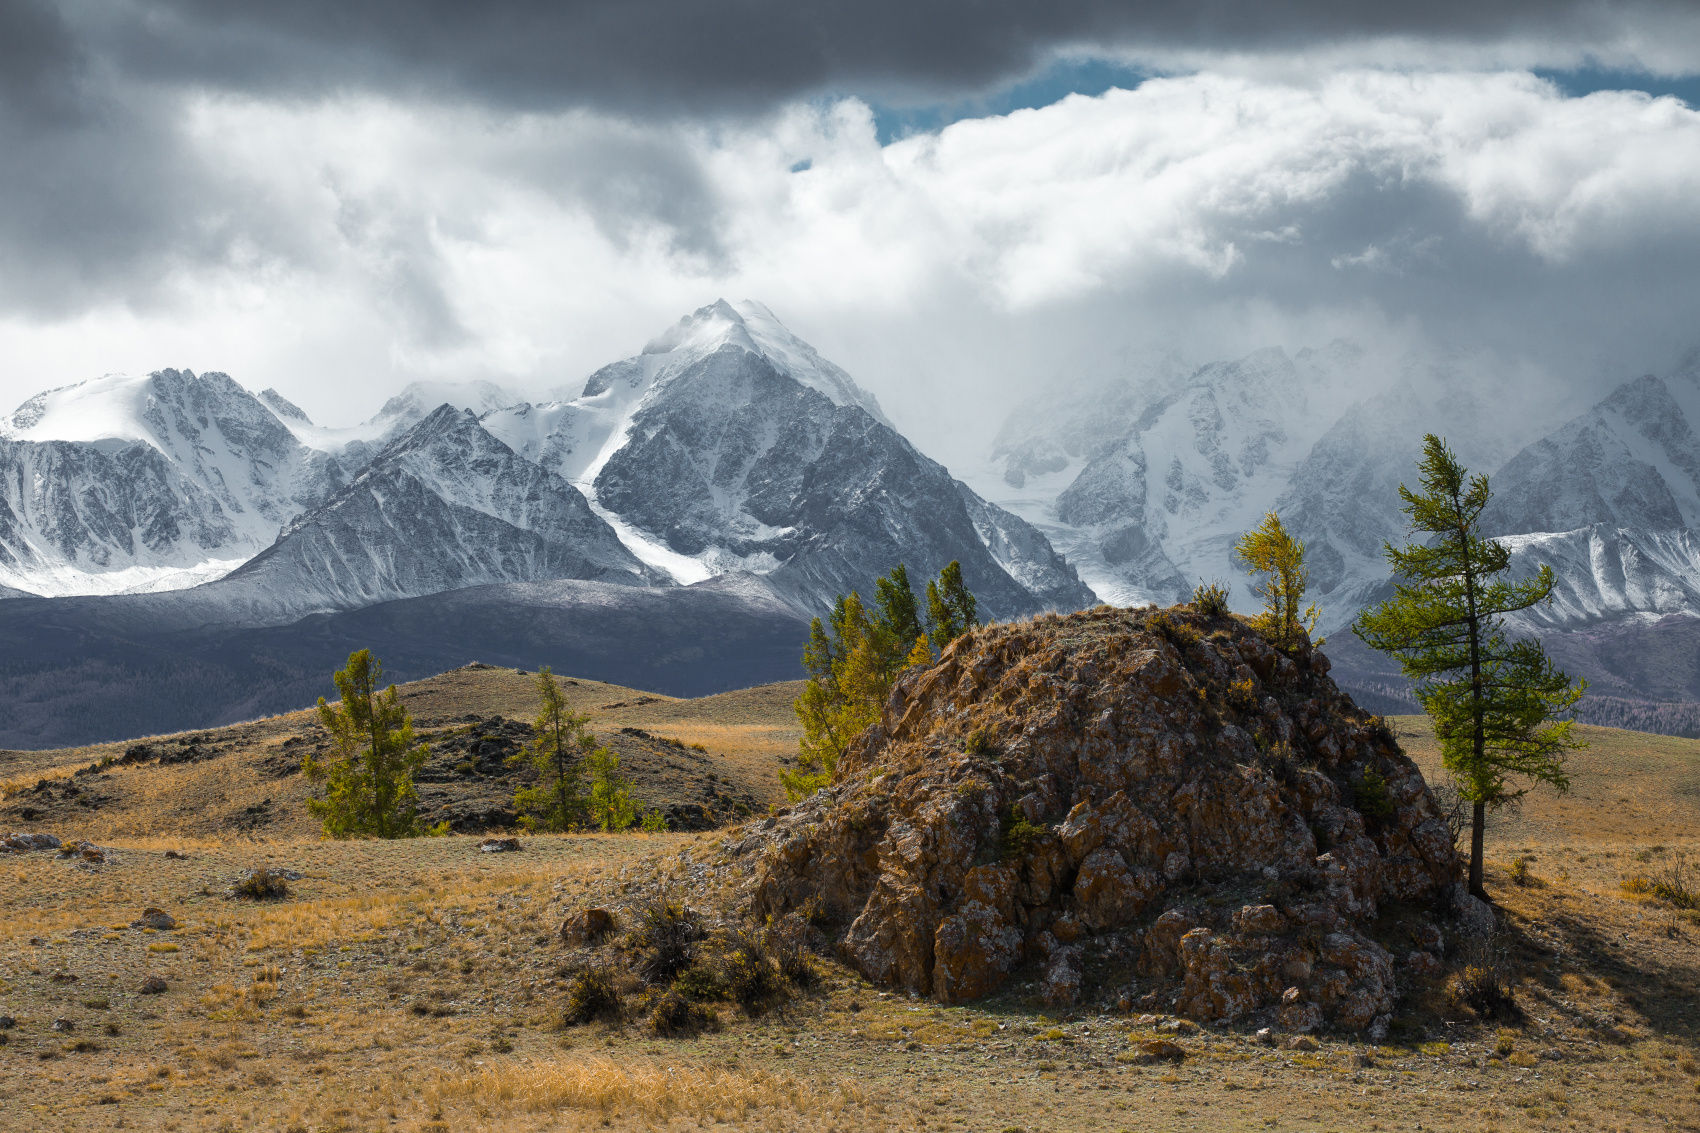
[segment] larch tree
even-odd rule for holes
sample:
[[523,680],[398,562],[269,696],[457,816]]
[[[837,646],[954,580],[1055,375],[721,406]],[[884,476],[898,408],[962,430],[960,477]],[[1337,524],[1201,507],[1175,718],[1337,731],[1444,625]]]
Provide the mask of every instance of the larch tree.
[[1583,744],[1572,736],[1568,715],[1585,691],[1585,682],[1573,682],[1551,662],[1535,638],[1508,638],[1503,617],[1549,601],[1554,585],[1553,571],[1544,564],[1533,578],[1515,582],[1502,577],[1511,566],[1508,548],[1482,535],[1479,521],[1492,495],[1486,476],[1468,475],[1444,441],[1430,433],[1419,468],[1421,492],[1399,487],[1414,539],[1401,548],[1388,544],[1384,550],[1396,576],[1394,597],[1361,614],[1352,629],[1367,645],[1396,657],[1432,721],[1444,762],[1471,808],[1470,892],[1483,897],[1483,844],[1486,812],[1519,797],[1529,789],[1514,779],[1568,789],[1565,755]]
[[1304,543],[1289,535],[1275,511],[1269,511],[1256,529],[1244,534],[1234,548],[1234,558],[1249,574],[1262,576],[1262,581],[1253,586],[1253,592],[1264,602],[1264,609],[1256,623],[1261,632],[1279,648],[1291,651],[1314,632],[1318,617],[1317,607],[1303,605],[1309,574],[1304,562]]
[[902,563],[876,582],[874,609],[870,612],[856,591],[838,598],[827,619],[813,618],[803,660],[808,679],[794,706],[803,729],[797,769],[781,772],[782,785],[793,800],[805,797],[831,782],[839,759],[853,738],[877,720],[893,684],[906,668],[932,663],[934,641],[946,644],[976,623],[974,598],[963,583],[959,564],[952,562],[928,588],[929,616],[923,624],[919,604]]
[[585,757],[598,746],[595,737],[589,728],[589,715],[575,713],[568,704],[551,669],[545,665],[537,674],[535,681],[540,700],[539,711],[533,722],[533,738],[511,761],[530,761],[540,777],[538,783],[517,789],[514,804],[527,828],[554,831],[567,831],[584,822],[586,812],[582,768]]
[[321,819],[326,835],[337,838],[359,837],[400,838],[423,834],[418,818],[418,798],[413,776],[429,757],[427,748],[415,745],[411,720],[393,684],[381,692],[382,666],[368,650],[359,650],[349,656],[346,667],[333,675],[341,698],[334,706],[321,697],[317,706],[322,727],[330,734],[333,747],[328,759],[307,755],[302,769],[310,781],[326,784],[325,796],[308,801],[309,808]]
[[939,579],[927,585],[927,615],[929,640],[935,650],[941,651],[951,642],[979,624],[976,599],[963,581],[960,563],[953,560],[941,571]]
[[633,794],[631,781],[621,772],[619,757],[605,746],[597,746],[586,756],[585,765],[589,780],[587,807],[590,824],[605,832],[618,832],[630,828],[637,819],[640,807]]

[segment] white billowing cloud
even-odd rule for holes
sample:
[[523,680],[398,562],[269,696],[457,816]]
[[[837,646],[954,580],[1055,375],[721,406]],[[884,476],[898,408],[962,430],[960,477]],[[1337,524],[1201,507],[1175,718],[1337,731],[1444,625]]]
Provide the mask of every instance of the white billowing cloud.
[[1297,346],[1337,334],[1404,335],[1528,355],[1575,382],[1612,381],[1666,361],[1700,326],[1691,282],[1700,266],[1700,115],[1675,100],[1609,92],[1571,99],[1527,73],[1408,73],[1360,69],[1306,82],[1205,72],[977,121],[879,146],[869,108],[854,100],[790,107],[754,124],[640,123],[588,112],[512,115],[366,98],[284,103],[199,95],[184,111],[186,143],[241,193],[218,222],[245,225],[240,255],[214,269],[176,272],[122,309],[98,307],[59,321],[0,319],[0,395],[14,403],[44,387],[104,371],[176,365],[226,369],[254,388],[273,384],[325,419],[372,411],[405,376],[494,378],[541,390],[569,386],[716,295],[759,298],[872,389],[919,441],[994,421],[1019,395],[1111,360],[1124,348],[1176,348],[1201,361],[1273,342]]

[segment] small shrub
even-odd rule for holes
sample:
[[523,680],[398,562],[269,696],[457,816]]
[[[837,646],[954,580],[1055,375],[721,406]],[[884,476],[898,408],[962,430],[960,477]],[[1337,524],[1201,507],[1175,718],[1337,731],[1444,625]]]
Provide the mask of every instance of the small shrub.
[[1386,779],[1375,767],[1366,765],[1354,788],[1355,807],[1370,824],[1372,829],[1379,829],[1395,817],[1395,808]]
[[1529,868],[1529,858],[1525,856],[1517,856],[1511,863],[1509,870],[1509,878],[1515,884],[1521,887],[1525,887],[1531,884],[1534,880]]
[[1507,1058],[1512,1054],[1515,1048],[1516,1032],[1511,1030],[1502,1028],[1497,1033],[1494,1051],[1499,1058]]
[[1483,1019],[1514,1018],[1518,1013],[1511,991],[1493,966],[1477,963],[1467,965],[1451,976],[1446,985],[1446,998],[1456,1008],[1467,1008]]
[[1196,612],[1207,617],[1217,617],[1229,614],[1229,592],[1226,586],[1216,581],[1200,583],[1195,589],[1191,604]]
[[1252,711],[1258,706],[1258,689],[1256,681],[1252,677],[1230,683],[1226,696],[1230,705],[1242,711]]
[[613,1021],[620,1016],[620,996],[613,974],[605,967],[593,965],[580,968],[572,974],[568,981],[563,1021],[567,1025],[579,1025],[598,1019]]
[[1431,784],[1431,793],[1451,835],[1454,848],[1461,851],[1464,845],[1464,835],[1471,827],[1473,805],[1464,798],[1457,783],[1448,774]]
[[711,1009],[670,989],[652,997],[648,1003],[647,1025],[658,1036],[674,1036],[684,1034],[692,1034],[715,1025],[717,1018]]
[[787,982],[778,964],[761,938],[751,933],[739,932],[733,934],[721,959],[720,968],[732,999],[750,1014],[758,1014],[787,997]]
[[644,812],[640,822],[640,829],[646,833],[659,833],[664,832],[669,828],[667,820],[660,810],[652,808]]
[[629,939],[636,972],[648,983],[669,984],[696,958],[704,932],[699,915],[681,902],[662,895],[649,902],[639,911]]
[[713,966],[698,961],[683,970],[674,981],[672,989],[687,998],[697,1001],[719,1001],[729,999],[731,994],[730,989],[723,975]]
[[805,943],[802,924],[791,920],[769,932],[767,944],[782,976],[795,988],[805,990],[814,987],[820,978],[810,952]]
[[967,737],[964,746],[966,754],[977,757],[993,754],[994,746],[990,729],[986,725],[981,725],[972,730]]
[[235,897],[257,900],[276,900],[286,898],[290,892],[287,880],[263,867],[251,871],[233,886],[232,893]]
[[1691,869],[1685,851],[1675,851],[1667,865],[1651,878],[1651,892],[1655,898],[1680,909],[1700,909],[1700,880],[1695,877]]
[[463,775],[471,775],[477,773],[477,765],[471,760],[465,760],[455,765],[454,771]]
[[1029,821],[1020,805],[1012,805],[1003,822],[1001,836],[1001,855],[1003,860],[1018,861],[1024,860],[1046,832],[1044,827]]

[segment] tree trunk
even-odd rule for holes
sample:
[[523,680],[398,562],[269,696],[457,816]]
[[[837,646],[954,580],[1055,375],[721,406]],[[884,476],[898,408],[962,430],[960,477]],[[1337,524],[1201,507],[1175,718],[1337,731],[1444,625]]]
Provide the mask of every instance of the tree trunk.
[[1476,801],[1473,809],[1470,870],[1469,871],[1469,890],[1473,895],[1486,900],[1486,896],[1483,878],[1483,853],[1485,818],[1485,803]]

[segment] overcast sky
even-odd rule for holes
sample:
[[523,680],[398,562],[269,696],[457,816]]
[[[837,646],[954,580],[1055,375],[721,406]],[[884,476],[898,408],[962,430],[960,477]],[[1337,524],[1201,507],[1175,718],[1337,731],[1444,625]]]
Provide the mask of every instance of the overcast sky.
[[1450,0],[1398,5],[1242,0],[1073,3],[622,0],[588,3],[133,0],[0,1],[0,404],[104,372],[220,368],[255,389],[274,385],[328,424],[360,419],[409,378],[490,378],[526,389],[569,387],[714,297],[758,298],[871,389],[921,442],[987,424],[1033,389],[1109,372],[1140,351],[1173,350],[1199,362],[1269,344],[1300,346],[1336,337],[1487,349],[1540,366],[1571,397],[1670,362],[1700,339],[1700,115],[1700,4]]

